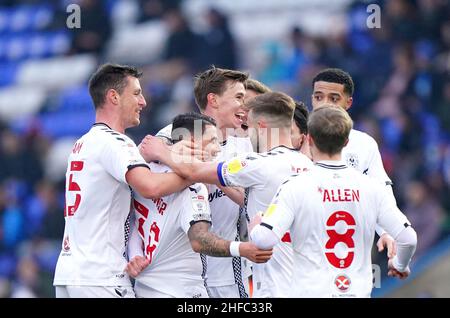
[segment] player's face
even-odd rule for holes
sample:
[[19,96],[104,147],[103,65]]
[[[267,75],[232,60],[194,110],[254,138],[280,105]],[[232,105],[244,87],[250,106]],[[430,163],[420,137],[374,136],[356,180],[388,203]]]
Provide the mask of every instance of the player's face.
[[140,113],[142,109],[146,106],[146,102],[144,96],[142,95],[142,91],[139,80],[137,78],[129,76],[128,79],[128,83],[120,95],[120,101],[121,117],[125,128],[136,126],[140,124]]
[[218,104],[217,118],[215,118],[218,123],[219,128],[239,128],[243,123],[243,117],[245,113],[243,106],[245,94],[245,88],[243,83],[239,82],[233,82],[229,81],[231,82],[226,83],[226,89],[222,95],[216,95],[217,106]]
[[220,151],[220,145],[218,140],[217,129],[215,126],[211,125],[207,125],[203,134],[202,139],[202,147],[208,156],[208,158],[205,158],[205,161],[211,161],[217,156]]
[[344,91],[344,85],[342,84],[327,82],[323,81],[319,81],[314,83],[312,98],[312,103],[313,109],[325,104],[329,104],[337,106],[347,110],[349,109],[352,103],[352,97],[348,96]]

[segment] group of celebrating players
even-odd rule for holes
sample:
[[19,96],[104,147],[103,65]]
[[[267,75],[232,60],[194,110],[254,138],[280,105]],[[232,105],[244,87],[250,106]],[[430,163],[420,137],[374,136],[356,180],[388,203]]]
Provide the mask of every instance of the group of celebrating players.
[[378,146],[372,137],[355,129],[347,111],[352,106],[354,85],[349,74],[339,69],[324,69],[313,78],[312,111],[282,92],[276,92],[242,72],[213,67],[195,76],[194,95],[199,111],[179,115],[155,136],[146,136],[138,146],[124,133],[126,129],[140,124],[140,112],[147,106],[139,81],[141,74],[135,67],[105,64],[98,69],[89,81],[89,89],[96,111],[95,123],[89,132],[77,140],[69,156],[66,177],[65,231],[54,279],[57,297],[247,298],[252,297],[369,297],[373,286],[371,252],[376,231],[380,237],[378,244],[379,250],[388,249],[388,275],[403,278],[409,276],[409,265],[417,243],[416,234],[408,220],[398,208],[392,190],[392,183],[384,170]]

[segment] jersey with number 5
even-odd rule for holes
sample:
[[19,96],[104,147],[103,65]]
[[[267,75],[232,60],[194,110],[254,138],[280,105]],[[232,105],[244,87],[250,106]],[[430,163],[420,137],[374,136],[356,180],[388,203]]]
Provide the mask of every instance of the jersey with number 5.
[[131,192],[125,178],[126,172],[136,166],[147,166],[134,142],[128,137],[113,130],[104,124],[94,124],[90,131],[78,140],[68,158],[68,166],[66,174],[66,205],[64,213],[65,219],[65,227],[62,248],[55,271],[54,285],[131,286],[129,278],[123,271],[127,263],[125,258],[126,232],[125,225],[130,210]]
[[289,228],[290,230],[294,255],[293,282],[291,292],[291,297],[369,297],[372,289],[372,275],[371,252],[374,239],[375,227],[378,224],[395,237],[409,224],[404,223],[404,219],[395,211],[384,191],[383,186],[357,171],[342,164],[318,163],[309,171],[285,181],[265,213],[261,225],[269,227],[280,239]]

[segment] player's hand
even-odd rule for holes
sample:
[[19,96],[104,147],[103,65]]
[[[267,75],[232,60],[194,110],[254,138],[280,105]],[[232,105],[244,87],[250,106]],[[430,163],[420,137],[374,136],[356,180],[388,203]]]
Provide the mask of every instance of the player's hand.
[[385,234],[382,234],[377,243],[378,251],[381,252],[383,251],[386,246],[387,248],[387,255],[389,259],[392,259],[396,254],[397,250],[395,240],[387,233],[383,233]]
[[239,246],[239,251],[241,256],[246,258],[255,263],[265,263],[271,258],[273,250],[272,249],[268,250],[263,250],[258,248],[254,243],[250,242],[242,242]]
[[141,142],[138,147],[140,152],[142,156],[145,160],[147,162],[156,161],[160,160],[160,154],[167,150],[167,146],[164,141],[160,138],[149,135],[146,135]]
[[253,217],[252,218],[248,226],[248,233],[251,233],[254,227],[259,224],[261,223],[263,213],[261,212],[257,212],[257,214]]
[[130,260],[125,268],[125,272],[130,276],[134,278],[135,278],[150,264],[150,260],[142,256],[136,256]]
[[393,265],[393,259],[389,259],[388,264],[388,276],[400,278],[398,279],[404,279],[408,277],[410,273],[410,269],[408,268],[403,272],[398,271]]
[[171,151],[174,161],[177,162],[191,163],[194,162],[205,161],[208,159],[208,155],[201,146],[190,140],[182,140],[171,146]]

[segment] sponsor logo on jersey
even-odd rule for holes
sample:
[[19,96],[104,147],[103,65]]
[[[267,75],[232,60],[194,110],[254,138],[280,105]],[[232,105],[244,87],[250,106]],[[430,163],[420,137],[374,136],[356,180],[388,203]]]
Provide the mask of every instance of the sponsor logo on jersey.
[[208,201],[211,202],[215,199],[225,196],[227,195],[221,190],[217,189],[216,188],[215,192],[211,193],[208,194]]
[[349,277],[343,274],[339,274],[335,279],[335,283],[334,281],[336,287],[340,292],[345,293],[349,290],[351,285],[351,281]]
[[207,203],[204,197],[205,196],[199,195],[196,196],[191,196],[191,199],[193,206],[194,211],[198,213],[199,214],[204,214],[208,212],[208,208]]

